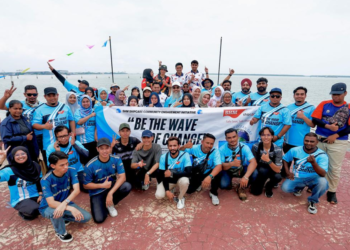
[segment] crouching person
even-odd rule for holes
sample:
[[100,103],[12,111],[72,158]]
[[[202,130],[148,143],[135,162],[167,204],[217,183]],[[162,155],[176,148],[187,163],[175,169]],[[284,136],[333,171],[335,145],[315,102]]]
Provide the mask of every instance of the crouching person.
[[[187,152],[179,151],[180,147],[180,142],[179,138],[175,137],[170,137],[167,142],[169,152],[161,156],[159,166],[159,181],[162,181],[157,185],[157,189],[155,195],[157,199],[161,199],[166,196],[171,201],[175,200],[177,203],[177,208],[181,209],[185,207],[185,200],[184,196],[188,189],[190,183],[189,178],[191,174],[191,169],[192,165],[191,161],[190,156]],[[173,191],[169,191],[174,189],[178,185],[180,193],[176,198]]]
[[[43,198],[39,208],[39,211],[43,217],[50,219],[56,233],[56,236],[63,242],[69,242],[73,240],[73,236],[66,231],[66,224],[72,221],[75,222],[86,223],[91,219],[91,215],[85,210],[76,205],[73,201],[77,196],[80,193],[79,184],[76,171],[72,169],[68,168],[68,157],[63,151],[56,151],[50,154],[49,159],[50,167],[53,169],[42,178],[41,183],[43,191]],[[71,191],[71,186],[74,189]]]
[[[304,136],[304,146],[301,146],[290,149],[283,158],[283,164],[287,174],[287,178],[282,185],[282,191],[289,193],[294,193],[295,196],[302,196],[302,191],[306,186],[312,190],[312,194],[308,198],[308,212],[312,214],[317,214],[317,209],[315,204],[319,202],[319,198],[328,190],[328,183],[325,177],[327,173],[329,161],[326,153],[317,147],[318,141],[317,135],[311,132]],[[289,172],[289,169],[294,159],[293,172]]]
[[[84,187],[89,191],[92,217],[96,223],[100,223],[104,222],[109,212],[111,217],[116,217],[118,214],[114,206],[117,204],[129,194],[132,188],[130,183],[126,182],[125,172],[122,160],[118,157],[111,154],[111,143],[108,138],[100,138],[97,143],[97,150],[99,154],[88,162],[84,169]],[[118,174],[118,177],[115,175]]]

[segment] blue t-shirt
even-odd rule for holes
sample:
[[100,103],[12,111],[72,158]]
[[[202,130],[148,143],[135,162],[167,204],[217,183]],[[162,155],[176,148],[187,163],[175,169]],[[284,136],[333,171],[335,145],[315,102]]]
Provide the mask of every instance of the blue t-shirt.
[[[78,153],[74,147],[70,144],[70,138],[68,146],[66,148],[60,147],[60,151],[61,151],[68,155],[69,168],[73,169],[77,172],[83,171],[84,169],[82,164],[80,160],[80,157]],[[54,143],[50,144],[47,149],[46,151],[47,161],[47,166],[50,166],[48,159],[49,159],[50,154],[56,151],[54,147]],[[75,141],[75,144],[79,147],[85,150],[87,150],[79,141]]]
[[263,95],[259,94],[259,92],[254,93],[250,94],[251,101],[250,103],[251,105],[249,106],[262,106],[268,104],[270,102],[269,95],[270,97],[269,93],[267,93]]
[[[99,160],[99,156],[94,157],[93,159],[88,162],[84,169],[84,185],[91,183],[100,184],[105,182],[106,178],[111,180],[116,180],[116,174],[125,174],[124,166],[122,160],[118,157],[114,155],[110,155],[110,159],[106,162],[102,162]],[[89,189],[89,195],[92,196],[100,193],[104,191],[104,187],[99,189]]]
[[85,134],[79,135],[77,135],[77,140],[84,144],[87,143],[89,143],[95,141],[95,136],[96,122],[96,118],[95,116],[88,119],[84,124],[80,125],[78,125],[78,121],[82,118],[79,110],[76,110],[74,117],[76,124],[76,128],[84,127],[85,131]]
[[80,91],[78,87],[72,84],[66,80],[65,81],[63,85],[69,92],[73,92],[77,94],[77,99],[79,104],[81,101],[81,97],[86,94],[85,93],[81,91]]
[[171,94],[171,96],[167,98],[164,104],[164,107],[173,107],[173,106],[176,102],[181,100],[182,98],[182,96],[179,97],[181,98],[175,99]]
[[[189,149],[185,149],[185,151],[192,155],[193,159],[193,166],[197,165],[203,162],[208,154],[204,153],[203,152],[201,149],[201,144],[197,144],[199,145],[194,145],[193,147]],[[204,173],[205,174],[209,172],[213,169],[215,168],[215,166],[222,164],[221,159],[220,153],[218,149],[214,148],[211,150],[213,151],[210,155],[208,159],[208,163],[207,168]]]
[[[253,94],[251,93],[246,94],[241,91],[239,91],[232,95],[232,102],[237,105],[238,105],[238,101],[242,99],[243,97],[243,104],[247,102],[246,101],[249,95]],[[248,105],[251,106],[251,104]]]
[[[221,157],[221,162],[223,163],[227,163],[231,162],[236,158],[234,157],[236,154],[237,159],[240,160],[241,160],[242,165],[245,166],[249,165],[249,161],[254,158],[254,156],[248,146],[241,143],[233,150],[228,147],[228,143],[227,142],[219,148],[220,153]],[[240,154],[239,150],[240,151],[241,151],[241,156]]]
[[[282,129],[285,125],[292,125],[291,117],[289,109],[285,107],[281,104],[277,107],[272,107],[269,103],[268,105],[264,105],[259,107],[254,116],[254,118],[261,120],[261,126],[259,130],[264,127],[270,127],[274,132],[276,137],[278,134]],[[275,142],[274,142],[277,146],[281,147],[283,146],[284,136],[283,137]]]
[[10,167],[6,167],[1,170],[0,171],[0,182],[3,182],[7,180],[10,193],[10,203],[12,207],[15,207],[17,203],[24,200],[29,198],[38,197],[39,195],[37,188],[35,183],[24,180],[15,175]]
[[[39,209],[41,214],[48,206],[48,202],[47,204],[46,198],[53,197],[55,201],[62,202],[70,195],[70,190],[72,186],[79,183],[76,172],[68,167],[68,171],[61,177],[56,177],[52,170],[46,174],[41,180],[41,184],[43,192],[43,198],[40,204]],[[70,202],[71,205],[74,202]]]
[[166,170],[165,164],[166,156],[168,154],[168,168],[172,173],[176,173],[180,174],[185,173],[185,168],[188,167],[192,167],[192,164],[190,156],[187,152],[181,151],[179,151],[179,153],[177,157],[176,158],[172,158],[170,153],[168,153],[162,155],[160,159],[159,165],[159,169],[162,170]]
[[[96,108],[97,107],[102,106],[103,108],[103,106],[100,101],[97,101],[94,106],[94,111]],[[110,104],[114,104],[113,103],[112,101],[108,99],[106,102],[107,102],[106,107],[109,107]]]
[[303,144],[305,134],[309,133],[310,132],[310,128],[305,122],[303,119],[297,118],[297,111],[302,110],[307,118],[311,120],[311,116],[315,108],[314,106],[306,102],[306,103],[300,106],[299,106],[294,103],[287,106],[291,113],[292,120],[292,124],[291,128],[287,131],[286,136],[286,140],[287,144],[293,145],[296,146],[303,146],[304,142]]
[[49,106],[45,104],[36,109],[33,115],[32,125],[37,124],[43,125],[49,121],[53,122],[53,126],[52,130],[43,129],[43,149],[46,150],[49,145],[55,141],[54,129],[58,126],[63,125],[69,128],[69,121],[74,121],[74,119],[70,108],[66,105],[62,103],[58,103],[58,105],[54,107]]
[[[298,146],[300,147],[295,147],[291,149],[283,156],[283,160],[284,160],[289,163],[290,161],[291,163],[294,159],[293,172],[295,177],[298,178],[307,178],[315,176],[319,176],[315,171],[311,164],[312,163],[307,162],[307,157],[311,156],[305,152],[303,146]],[[328,165],[329,161],[328,157],[326,153],[320,149],[318,149],[313,153],[311,154],[315,156],[315,159],[318,165],[327,172],[328,170]]]

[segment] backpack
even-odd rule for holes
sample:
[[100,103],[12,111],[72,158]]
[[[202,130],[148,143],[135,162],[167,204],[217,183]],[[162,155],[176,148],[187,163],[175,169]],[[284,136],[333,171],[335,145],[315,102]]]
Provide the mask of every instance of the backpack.
[[[196,164],[195,161],[193,161],[192,170],[191,176],[201,175],[204,174],[205,170],[207,169],[208,163],[208,159],[211,153],[214,152],[215,149],[207,153],[206,157],[202,163]],[[195,160],[195,156],[193,156],[194,158]]]
[[[242,152],[241,154],[242,147],[240,143],[239,144],[239,154],[241,158],[241,165],[238,167],[231,167],[231,168],[227,170],[230,175],[231,176],[233,177],[231,178],[240,178],[241,176],[242,171],[243,173],[243,163]],[[233,151],[232,154],[232,160],[234,160],[236,156],[235,151]]]

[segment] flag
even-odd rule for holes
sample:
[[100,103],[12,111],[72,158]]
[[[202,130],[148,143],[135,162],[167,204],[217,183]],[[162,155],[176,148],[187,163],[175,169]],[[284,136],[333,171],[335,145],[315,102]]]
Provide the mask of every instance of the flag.
[[73,54],[74,52],[70,53],[66,55],[69,56]]
[[24,70],[20,73],[22,74],[28,71],[30,68],[28,68]]
[[90,49],[92,49],[94,46],[95,45],[85,45]]
[[52,59],[48,60],[48,62],[51,62],[55,60],[56,59]]
[[108,42],[108,39],[103,45],[102,47],[106,47]]

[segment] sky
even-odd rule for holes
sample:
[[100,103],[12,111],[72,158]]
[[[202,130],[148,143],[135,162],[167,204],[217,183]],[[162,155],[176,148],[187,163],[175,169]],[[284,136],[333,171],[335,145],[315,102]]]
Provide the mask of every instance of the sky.
[[[218,72],[220,37],[223,39],[221,61],[221,73],[227,73],[231,67],[239,74],[291,74],[314,75],[350,75],[350,48],[350,5],[348,0],[295,0],[291,1],[271,0],[242,0],[190,1],[178,0],[174,1],[146,0],[121,1],[117,0],[92,1],[44,0],[29,1],[25,0],[7,0],[2,2],[0,20],[1,27],[0,40],[0,72],[30,68],[31,72],[48,70],[46,62],[50,59],[56,59],[52,64],[56,69],[73,71],[92,71],[105,72],[110,71],[110,62],[109,43],[107,48],[102,48],[103,44],[111,35],[114,71],[125,71],[129,73],[141,73],[146,68],[152,68],[156,73],[159,59],[168,66],[169,73],[175,72],[174,66],[178,61],[183,63],[185,72],[190,71],[190,62],[195,59],[199,61],[199,70],[203,72],[206,65],[211,73]],[[86,45],[96,45],[89,50]],[[65,55],[74,52],[71,56]]]

